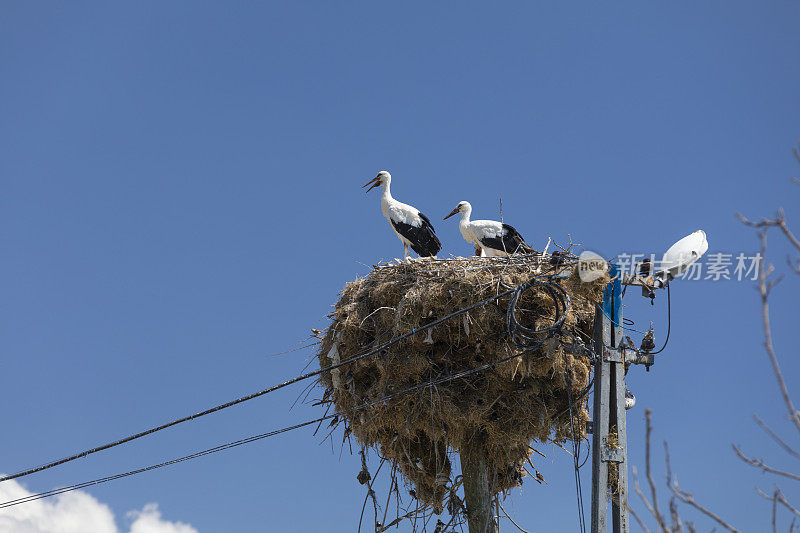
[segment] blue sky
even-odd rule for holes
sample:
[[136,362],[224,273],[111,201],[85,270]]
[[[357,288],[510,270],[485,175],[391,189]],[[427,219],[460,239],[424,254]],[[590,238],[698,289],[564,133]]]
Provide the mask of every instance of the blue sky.
[[[496,218],[502,196],[504,216],[537,248],[568,233],[607,258],[621,252],[660,252],[681,236],[703,227],[712,251],[753,253],[757,240],[732,214],[769,215],[780,204],[798,221],[800,190],[788,180],[800,170],[790,151],[800,134],[797,3],[775,2],[493,4],[273,3],[176,1],[125,3],[6,2],[0,22],[0,241],[2,245],[2,413],[5,437],[0,445],[0,471],[16,471],[233,398],[300,373],[310,353],[273,354],[299,345],[312,328],[321,328],[344,283],[368,272],[367,265],[399,255],[402,248],[380,216],[377,192],[366,197],[359,187],[383,168],[392,172],[394,196],[418,207],[433,219],[446,253],[469,254],[453,220],[440,221],[461,199],[472,202],[475,217]],[[631,463],[641,465],[644,407],[654,409],[656,439],[668,438],[681,485],[745,530],[760,531],[769,523],[769,505],[752,490],[774,483],[736,460],[729,445],[734,441],[782,466],[791,466],[750,420],[756,412],[777,429],[789,432],[761,343],[756,294],[750,282],[685,282],[674,284],[671,345],[649,374],[633,368],[628,382],[640,402],[629,414]],[[359,461],[301,430],[228,452],[88,490],[127,527],[126,512],[156,501],[165,519],[185,522],[202,532],[284,530],[352,531],[360,512]],[[296,387],[25,480],[25,488],[38,491],[129,469],[321,415],[309,405],[288,409],[301,389]],[[525,485],[506,506],[529,531],[573,531],[576,524],[570,456],[553,449],[539,465],[550,486]],[[774,329],[789,385],[799,391],[800,368],[791,336],[797,324],[797,279],[786,279],[773,301]],[[664,327],[664,306],[628,296],[626,314],[640,326]],[[787,249],[774,236],[770,256],[782,270]],[[800,500],[800,490],[783,483],[789,499]]]

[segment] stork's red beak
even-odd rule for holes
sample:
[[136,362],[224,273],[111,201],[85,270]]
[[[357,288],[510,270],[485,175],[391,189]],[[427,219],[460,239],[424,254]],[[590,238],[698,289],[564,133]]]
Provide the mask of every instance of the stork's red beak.
[[381,177],[377,176],[365,184],[362,188],[366,187],[370,185],[371,185],[367,190],[366,192],[368,192],[374,188],[380,186],[380,178]]
[[458,213],[459,211],[459,207],[457,206],[452,212],[445,217],[444,218],[443,220],[445,220]]

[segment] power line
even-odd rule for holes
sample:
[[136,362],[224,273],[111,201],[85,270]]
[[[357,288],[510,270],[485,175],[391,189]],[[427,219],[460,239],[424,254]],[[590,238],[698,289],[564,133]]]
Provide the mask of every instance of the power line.
[[670,334],[671,326],[671,307],[670,286],[671,285],[667,284],[667,315],[668,325],[667,332],[664,345],[656,352],[651,352],[651,356],[662,352],[666,347],[668,343]]
[[[660,349],[654,352],[645,352],[649,355],[655,355],[661,353],[667,347],[669,340],[671,328],[671,303],[670,284],[666,284],[667,300],[667,322],[668,326],[664,344]],[[611,318],[599,304],[595,304],[607,320],[613,325],[619,327],[624,330],[632,331],[640,334],[647,335],[647,333],[617,322]],[[629,347],[638,353],[641,351],[633,347]]]
[[[384,351],[393,345],[417,333],[439,325],[455,317],[509,295],[519,294],[536,283],[542,283],[556,300],[560,297],[559,291],[565,295],[564,289],[550,282],[539,282],[544,277],[552,278],[555,274],[540,274],[519,285],[450,314],[392,339],[375,349],[342,362],[301,375],[284,382],[216,406],[166,423],[90,449],[47,463],[12,474],[0,477],[0,482],[19,478],[46,470],[132,441],[191,420],[202,417],[276,391],[293,384],[348,365]],[[523,331],[522,337],[530,342],[530,336],[534,332],[521,327],[514,319],[509,321],[509,331],[512,335],[520,335],[519,330]],[[513,316],[518,296],[509,305],[508,313]],[[563,316],[569,306],[569,299],[567,295],[565,306],[562,302]],[[549,331],[560,325],[564,317],[551,325]],[[559,310],[558,302],[556,302],[557,315]],[[558,290],[550,288],[555,286]]]
[[576,438],[574,422],[573,405],[573,401],[571,389],[572,387],[572,370],[567,359],[565,372],[566,376],[570,429],[573,441],[573,451],[574,473],[576,489],[579,528],[582,533],[586,531],[586,526],[582,488],[580,473],[579,457],[580,453],[580,440]]
[[[274,436],[286,432],[314,424],[388,401],[400,396],[448,381],[465,377],[488,369],[526,354],[540,347],[560,329],[563,322],[562,318],[569,310],[569,298],[561,308],[557,305],[553,324],[538,330],[529,330],[525,333],[531,336],[523,351],[490,363],[432,380],[365,403],[347,410],[328,415],[312,420],[224,444],[185,456],[134,470],[31,495],[0,503],[0,509],[44,498],[135,475],[215,453]],[[552,295],[558,293],[551,288],[557,286],[552,280],[554,276],[539,275],[509,291],[518,293],[516,298],[509,304],[508,313],[514,313],[519,293],[535,284],[548,287]],[[452,314],[440,320],[446,320],[479,305],[484,305],[506,293],[502,293],[496,296]],[[531,342],[533,335],[543,335],[547,335],[536,343]],[[432,323],[425,327],[413,329],[411,334],[436,324]],[[544,277],[551,278],[545,282],[539,280]]]
[[526,350],[484,365],[446,376],[410,387],[389,395],[361,404],[350,409],[265,433],[254,435],[160,463],[125,472],[30,495],[0,503],[0,509],[6,508],[84,488],[147,472],[215,453],[275,436],[290,431],[318,423],[367,408],[425,388],[487,370],[493,367],[529,353],[533,347]]

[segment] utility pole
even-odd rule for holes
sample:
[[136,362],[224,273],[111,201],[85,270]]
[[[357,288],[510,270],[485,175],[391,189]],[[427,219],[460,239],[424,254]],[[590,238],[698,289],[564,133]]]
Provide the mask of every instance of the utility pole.
[[[592,432],[593,436],[592,461],[591,533],[607,533],[607,499],[612,498],[612,524],[614,533],[629,533],[628,510],[627,441],[625,399],[625,352],[620,347],[623,337],[622,326],[622,311],[620,271],[618,265],[610,265],[611,280],[604,289],[602,310],[596,310],[595,327],[595,345],[598,356],[594,371],[594,402]],[[610,494],[608,483],[610,469],[614,469],[613,464],[618,473],[618,483],[614,494]]]
[[[611,280],[604,289],[602,309],[597,309],[595,315],[594,342],[597,359],[594,370],[594,400],[592,430],[593,439],[592,468],[591,533],[607,533],[608,498],[612,501],[612,533],[629,533],[628,497],[627,438],[625,399],[625,364],[645,365],[648,369],[654,362],[654,355],[647,350],[623,346],[622,285],[643,287],[643,296],[653,298],[653,289],[663,288],[666,284],[658,285],[653,277],[623,274],[618,265],[611,264],[609,270]],[[609,472],[615,471],[619,477],[613,492],[609,490]]]
[[498,529],[492,506],[486,457],[485,434],[481,431],[476,431],[460,450],[462,473],[464,480],[464,487],[468,526],[469,533],[496,533]]
[[[611,499],[611,520],[613,533],[629,533],[627,445],[625,363],[650,366],[655,362],[652,354],[626,349],[623,345],[622,284],[642,286],[652,293],[654,279],[635,276],[623,276],[618,265],[608,267],[611,280],[604,289],[602,309],[598,308],[595,314],[594,343],[597,360],[594,367],[594,400],[592,430],[593,441],[592,454],[591,533],[608,533],[608,500]],[[469,532],[496,533],[498,525],[493,513],[486,460],[485,435],[477,430],[460,450]],[[609,489],[609,472],[616,472],[617,481],[613,491]]]

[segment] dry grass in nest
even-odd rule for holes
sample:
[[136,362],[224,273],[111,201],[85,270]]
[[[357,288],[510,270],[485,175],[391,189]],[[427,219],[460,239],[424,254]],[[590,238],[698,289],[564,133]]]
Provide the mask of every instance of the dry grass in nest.
[[[613,462],[608,462],[608,474],[607,478],[608,494],[609,500],[618,501],[620,492],[619,479],[619,463]],[[606,445],[611,448],[620,448],[619,438],[616,426],[612,426],[606,439]]]
[[[583,401],[574,406],[576,434],[571,436],[565,370],[571,368],[572,397],[576,398],[588,385],[590,366],[585,354],[570,353],[563,343],[544,347],[481,372],[430,387],[339,417],[363,445],[377,447],[383,456],[396,462],[421,501],[440,509],[451,472],[449,454],[460,449],[475,432],[485,432],[490,479],[494,479],[494,493],[520,485],[532,441],[561,443],[570,438],[584,438],[588,414]],[[367,277],[347,284],[331,316],[333,321],[323,340],[318,362],[323,368],[369,351],[393,338],[503,291],[499,284],[518,285],[541,271],[539,254],[508,258],[425,259],[376,267]],[[384,353],[320,375],[327,397],[341,412],[422,383],[497,361],[518,352],[506,332],[507,297],[400,341]],[[606,278],[590,283],[581,282],[573,265],[560,268],[560,283],[573,301],[563,328],[588,342],[596,309]],[[519,299],[517,318],[525,326],[541,328],[553,322],[554,304],[546,292],[537,288],[525,291]]]

